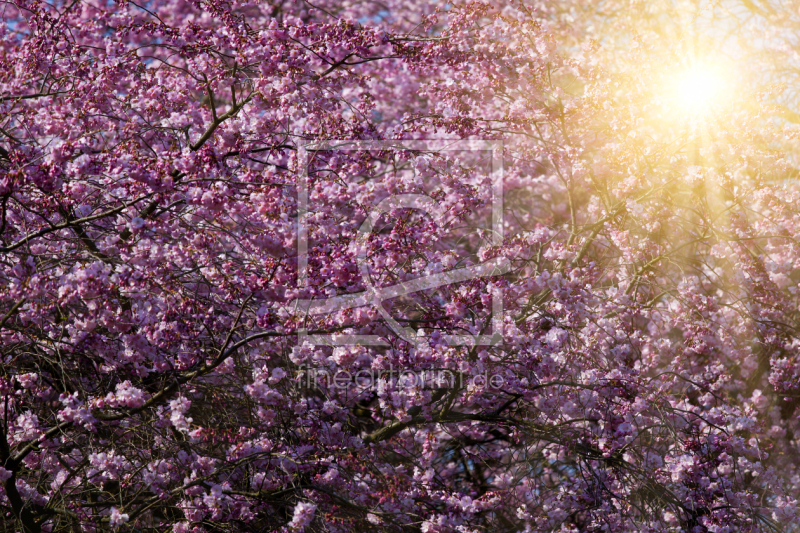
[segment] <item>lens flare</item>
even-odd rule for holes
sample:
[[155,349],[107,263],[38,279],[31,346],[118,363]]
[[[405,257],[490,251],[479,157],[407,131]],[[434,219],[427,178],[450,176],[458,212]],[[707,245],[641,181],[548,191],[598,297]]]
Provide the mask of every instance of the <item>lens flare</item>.
[[705,115],[725,101],[727,97],[728,84],[724,76],[716,69],[706,66],[695,66],[681,73],[675,78],[674,89],[674,99],[679,111],[693,115]]

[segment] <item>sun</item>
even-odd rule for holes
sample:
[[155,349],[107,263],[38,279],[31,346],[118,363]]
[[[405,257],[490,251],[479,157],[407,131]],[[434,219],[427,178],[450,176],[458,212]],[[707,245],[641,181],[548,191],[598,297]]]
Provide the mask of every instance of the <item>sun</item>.
[[725,76],[719,69],[706,65],[697,65],[676,74],[673,83],[673,99],[678,111],[695,116],[704,116],[716,109],[727,100],[729,92],[729,83]]

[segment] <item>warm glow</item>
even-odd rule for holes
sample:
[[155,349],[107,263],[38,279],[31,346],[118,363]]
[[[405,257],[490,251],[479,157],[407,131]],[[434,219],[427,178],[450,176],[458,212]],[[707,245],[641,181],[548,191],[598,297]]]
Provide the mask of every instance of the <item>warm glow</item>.
[[675,81],[674,94],[675,102],[679,110],[694,115],[704,115],[720,104],[726,99],[729,89],[727,81],[716,69],[706,66],[696,66],[679,74]]

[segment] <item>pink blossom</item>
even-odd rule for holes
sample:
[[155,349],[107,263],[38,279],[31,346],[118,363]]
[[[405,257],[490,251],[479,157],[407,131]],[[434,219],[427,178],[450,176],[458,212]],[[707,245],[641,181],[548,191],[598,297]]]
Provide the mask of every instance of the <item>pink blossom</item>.
[[117,527],[125,523],[129,520],[129,515],[121,513],[116,507],[111,507],[110,518],[110,523],[112,527]]
[[289,527],[294,530],[300,531],[304,531],[306,527],[310,524],[313,519],[317,507],[315,504],[308,502],[298,502],[295,506],[293,513],[292,519],[289,524]]
[[170,419],[173,426],[180,431],[188,431],[189,425],[192,421],[192,419],[185,416],[191,406],[191,401],[180,395],[179,397],[169,402],[169,407],[171,412]]

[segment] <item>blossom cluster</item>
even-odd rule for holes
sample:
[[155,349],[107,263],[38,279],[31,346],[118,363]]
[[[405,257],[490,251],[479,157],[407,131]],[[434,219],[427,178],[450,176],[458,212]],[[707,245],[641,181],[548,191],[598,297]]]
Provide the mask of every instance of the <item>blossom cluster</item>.
[[[766,93],[757,102],[698,124],[696,117],[679,124],[660,116],[647,83],[658,57],[648,25],[635,33],[613,5],[652,10],[657,2],[487,1],[284,2],[237,0],[156,0],[129,2],[16,0],[3,6],[0,28],[0,514],[5,529],[27,533],[87,531],[281,531],[471,533],[481,531],[747,532],[795,528],[800,512],[800,338],[797,333],[800,272],[800,194],[786,139]],[[335,140],[411,142],[492,141],[495,151],[313,149],[311,144]],[[411,281],[492,262],[510,265],[505,271],[400,295]],[[633,31],[635,46],[627,65],[600,50],[594,31]],[[436,216],[403,206],[384,210],[367,236],[361,227],[382,200],[424,194],[438,207]],[[354,298],[371,291],[392,296],[319,315],[299,312],[299,302]],[[403,372],[447,377],[449,381],[403,379]],[[314,334],[337,340],[336,347],[314,341]],[[376,341],[348,345],[350,335]]]

